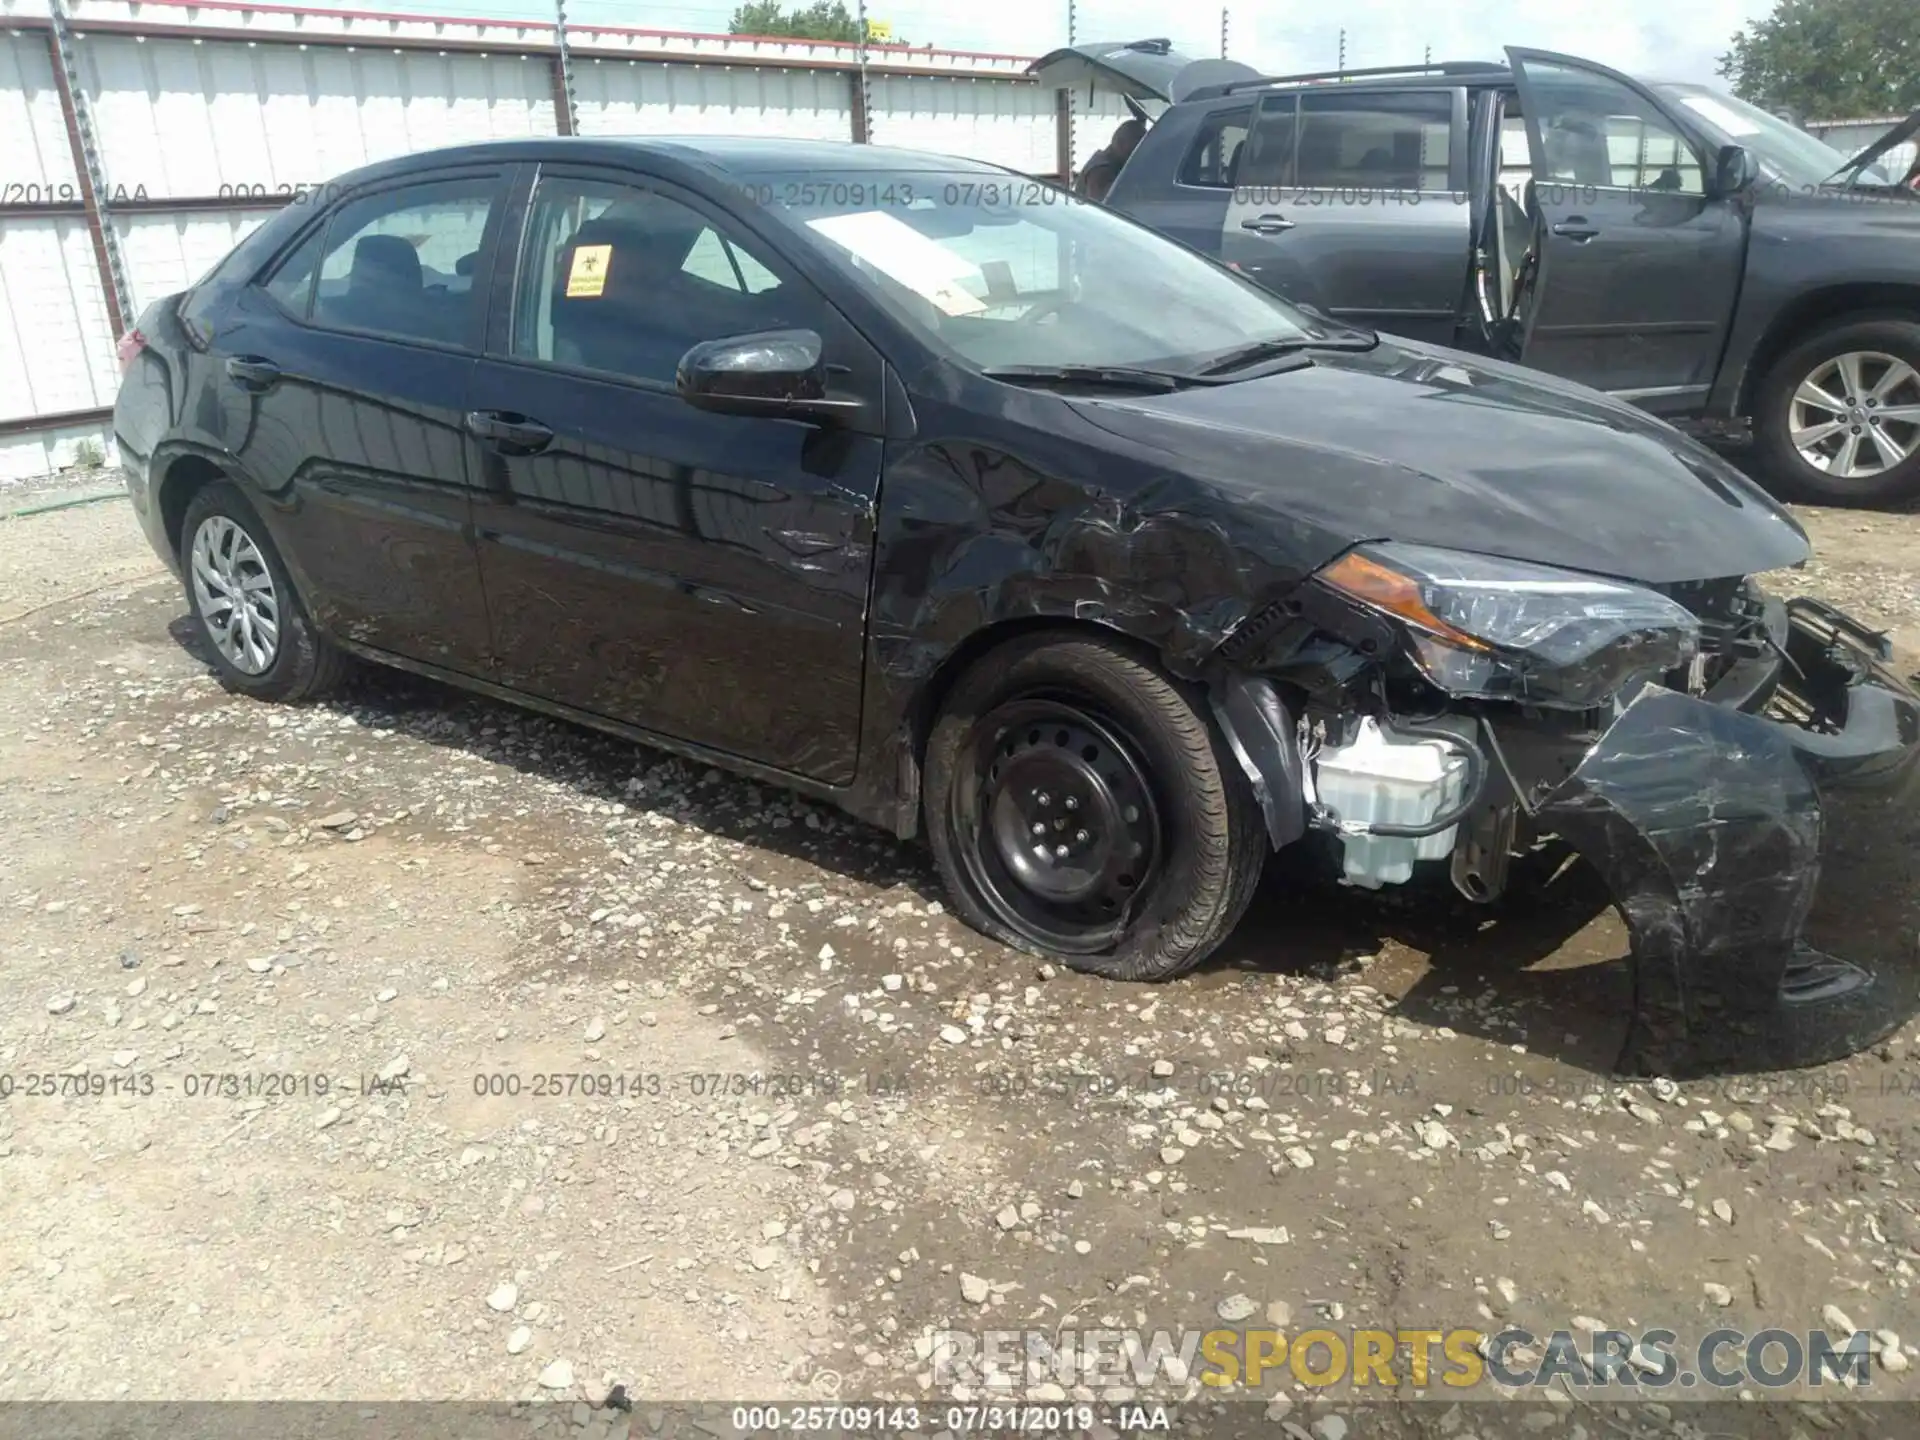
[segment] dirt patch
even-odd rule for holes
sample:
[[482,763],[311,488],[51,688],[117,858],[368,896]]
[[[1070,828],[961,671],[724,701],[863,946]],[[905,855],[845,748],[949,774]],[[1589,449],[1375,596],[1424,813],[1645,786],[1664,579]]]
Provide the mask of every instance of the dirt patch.
[[[0,567],[89,540],[89,566],[52,575],[63,602],[0,625],[0,904],[6,911],[0,1136],[0,1398],[598,1398],[610,1379],[657,1398],[933,1395],[931,1333],[979,1325],[1216,1327],[1241,1298],[1302,1324],[1555,1329],[1582,1317],[1679,1331],[1819,1327],[1829,1305],[1867,1327],[1912,1332],[1917,1132],[1912,1036],[1815,1072],[1676,1086],[1616,1084],[1609,1076],[1630,993],[1623,932],[1572,872],[1488,915],[1432,891],[1366,898],[1275,867],[1235,942],[1204,972],[1162,988],[1107,985],[1005,951],[953,921],[920,853],[801,799],[395,674],[368,674],[328,706],[285,710],[227,696],[184,640],[183,605],[117,506],[0,525]],[[1920,611],[1920,518],[1807,512],[1823,557],[1797,579],[1915,640]],[[1861,926],[1911,938],[1913,886],[1880,895]],[[1887,844],[1920,845],[1896,815],[1875,822]],[[1905,1374],[1875,1372],[1883,1393],[1908,1394]],[[1268,1390],[1307,1396],[1281,1371]]]

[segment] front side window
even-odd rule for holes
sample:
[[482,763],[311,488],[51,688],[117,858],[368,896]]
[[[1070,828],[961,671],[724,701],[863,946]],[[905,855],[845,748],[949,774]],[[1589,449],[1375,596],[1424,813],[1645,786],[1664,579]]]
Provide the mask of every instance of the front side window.
[[1034,365],[1177,366],[1255,342],[1307,337],[1314,323],[1268,292],[1140,225],[1036,182],[989,172],[874,172],[849,183],[819,184],[817,176],[756,176],[775,195],[807,196],[813,204],[773,204],[769,211],[934,346],[979,369]]
[[342,206],[329,224],[311,312],[316,323],[441,344],[468,344],[475,339],[480,311],[473,278],[498,186],[491,177],[420,184],[377,192]]
[[1447,192],[1452,134],[1453,97],[1449,91],[1342,92],[1338,89],[1304,94],[1301,99],[1296,183],[1305,188]]
[[784,280],[764,255],[727,226],[664,194],[618,181],[543,175],[536,188],[516,283],[511,353],[518,358],[604,372],[627,378],[672,385],[681,356],[703,341],[779,328],[821,328],[821,310],[796,281]]
[[1703,196],[1703,173],[1698,153],[1656,106],[1632,87],[1592,71],[1547,61],[1528,60],[1524,67],[1542,151],[1534,173],[1538,181],[1591,187],[1652,190]]
[[1231,188],[1235,183],[1236,167],[1249,131],[1251,108],[1214,112],[1203,121],[1178,172],[1177,184],[1211,188]]

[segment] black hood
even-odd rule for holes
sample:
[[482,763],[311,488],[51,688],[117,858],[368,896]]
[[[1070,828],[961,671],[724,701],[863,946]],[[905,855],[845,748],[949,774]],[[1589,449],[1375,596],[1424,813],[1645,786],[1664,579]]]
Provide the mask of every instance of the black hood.
[[1731,466],[1635,407],[1532,371],[1407,342],[1384,342],[1366,353],[1316,352],[1311,367],[1240,382],[1157,395],[1075,399],[1073,407],[1093,425],[1150,449],[1256,521],[1264,511],[1325,563],[1353,543],[1378,538],[1414,542],[1527,560],[1653,584],[1744,575],[1797,564],[1810,554],[1804,531],[1782,507]]

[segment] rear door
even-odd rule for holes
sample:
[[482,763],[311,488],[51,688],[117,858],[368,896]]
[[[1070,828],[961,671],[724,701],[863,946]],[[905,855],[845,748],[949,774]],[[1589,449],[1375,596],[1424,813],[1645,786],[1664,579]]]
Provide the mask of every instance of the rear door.
[[347,640],[478,676],[490,670],[487,615],[480,591],[464,459],[463,403],[483,335],[486,296],[473,277],[485,274],[504,207],[508,168],[495,166],[423,173],[389,181],[346,200],[304,233],[265,275],[240,291],[216,338],[220,430],[324,629]]
[[1746,219],[1736,203],[1709,193],[1710,153],[1691,127],[1643,85],[1593,62],[1544,51],[1508,49],[1517,80],[1532,170],[1529,192],[1539,258],[1523,347],[1525,363],[1632,399],[1659,413],[1685,413],[1703,404],[1712,382],[1739,289],[1745,259]]
[[1278,290],[1303,280],[1313,293],[1305,296],[1342,319],[1416,339],[1451,342],[1465,296],[1471,257],[1471,211],[1467,201],[1467,96],[1457,87],[1373,89],[1329,84],[1264,99],[1243,181],[1236,188],[1227,219],[1225,244],[1241,267]]
[[1252,122],[1255,101],[1246,98],[1204,111],[1176,109],[1161,118],[1118,178],[1106,202],[1111,207],[1203,253],[1220,257],[1222,234],[1240,160]]

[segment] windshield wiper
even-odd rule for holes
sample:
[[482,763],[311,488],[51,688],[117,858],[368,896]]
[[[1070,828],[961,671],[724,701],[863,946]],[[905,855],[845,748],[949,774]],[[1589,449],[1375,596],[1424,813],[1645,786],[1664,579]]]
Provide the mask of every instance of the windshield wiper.
[[1171,392],[1190,382],[1190,378],[1163,371],[1130,367],[1116,367],[1085,365],[1017,365],[985,369],[982,373],[990,378],[1010,383],[1031,385],[1072,384],[1136,390],[1154,393]]
[[1248,367],[1266,360],[1297,356],[1301,366],[1311,362],[1305,352],[1317,350],[1362,351],[1374,348],[1378,342],[1374,335],[1362,333],[1347,337],[1316,339],[1305,337],[1286,337],[1269,339],[1226,351],[1211,358],[1194,372],[1201,376],[1212,376]]

